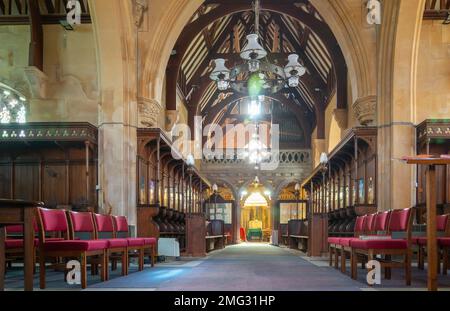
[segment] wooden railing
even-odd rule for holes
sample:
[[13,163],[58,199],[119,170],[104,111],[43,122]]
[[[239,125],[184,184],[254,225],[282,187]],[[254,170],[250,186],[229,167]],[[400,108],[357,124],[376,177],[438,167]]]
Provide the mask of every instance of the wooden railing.
[[[29,15],[28,0],[0,0],[0,25],[21,24],[29,24]],[[67,0],[38,0],[38,5],[43,24],[58,24],[68,13],[69,9],[67,9]],[[88,0],[79,0],[82,14],[81,15],[81,23],[91,23]]]
[[425,6],[424,19],[447,19],[449,18],[450,10],[450,0],[427,0]]

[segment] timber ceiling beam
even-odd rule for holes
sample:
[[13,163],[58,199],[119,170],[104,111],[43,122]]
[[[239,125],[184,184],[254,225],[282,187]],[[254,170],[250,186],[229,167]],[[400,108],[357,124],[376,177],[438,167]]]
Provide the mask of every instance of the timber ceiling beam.
[[39,70],[43,71],[43,29],[41,16],[38,3],[34,0],[28,0],[28,6],[30,22],[30,26],[31,40],[29,48],[29,66],[33,66],[38,68]]

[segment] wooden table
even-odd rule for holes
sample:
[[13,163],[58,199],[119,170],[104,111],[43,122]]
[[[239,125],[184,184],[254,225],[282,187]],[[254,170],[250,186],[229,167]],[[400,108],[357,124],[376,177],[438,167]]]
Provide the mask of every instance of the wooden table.
[[437,231],[436,222],[437,216],[436,212],[437,208],[436,201],[436,166],[445,165],[450,165],[450,158],[424,158],[418,157],[416,158],[405,158],[407,164],[424,165],[428,167],[426,171],[426,198],[427,220],[427,247],[428,269],[428,291],[437,291],[438,286],[437,281],[438,250],[437,239]]
[[5,245],[6,233],[5,226],[10,225],[16,225],[23,224],[24,228],[24,289],[27,291],[33,291],[33,281],[34,277],[33,272],[34,233],[33,222],[35,207],[42,206],[42,203],[13,200],[6,200],[0,199],[0,291],[4,291],[5,261]]

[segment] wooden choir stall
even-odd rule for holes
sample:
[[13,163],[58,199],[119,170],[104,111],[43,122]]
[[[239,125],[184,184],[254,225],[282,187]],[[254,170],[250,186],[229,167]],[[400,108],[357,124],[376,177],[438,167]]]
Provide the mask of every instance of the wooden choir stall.
[[205,255],[205,238],[206,234],[205,219],[202,209],[203,190],[209,187],[207,181],[203,178],[195,167],[189,166],[184,158],[173,148],[170,139],[159,129],[138,129],[137,182],[137,236],[151,236],[163,238],[175,238],[179,243],[181,252],[188,255],[201,256]]
[[[0,131],[0,190],[0,290],[3,289],[3,279],[5,272],[5,259],[9,266],[14,261],[23,259],[25,276],[25,290],[32,290],[33,286],[34,240],[37,235],[35,231],[35,210],[38,206],[54,209],[60,209],[77,211],[96,210],[98,201],[96,189],[97,181],[97,128],[87,123],[29,123],[25,124],[0,124]],[[8,237],[8,233],[3,226],[16,226],[23,226],[20,233],[23,238],[23,247],[19,247],[11,256],[11,250],[7,248],[5,257],[5,242]]]
[[90,207],[96,209],[98,201],[96,187],[98,178],[97,173],[98,160],[97,151],[97,127],[87,123],[29,123],[25,124],[0,124],[0,142],[2,146],[0,150],[0,198],[14,200],[22,200],[44,202],[46,207],[53,208],[64,208],[74,210],[86,210]]
[[372,127],[353,128],[328,155],[328,162],[321,164],[313,170],[312,174],[303,182],[302,187],[308,193],[311,206],[309,218],[310,244],[310,256],[320,256],[328,251],[328,245],[327,240],[329,236],[344,237],[354,236],[355,216],[376,212],[376,176],[377,158],[376,153],[377,129]]

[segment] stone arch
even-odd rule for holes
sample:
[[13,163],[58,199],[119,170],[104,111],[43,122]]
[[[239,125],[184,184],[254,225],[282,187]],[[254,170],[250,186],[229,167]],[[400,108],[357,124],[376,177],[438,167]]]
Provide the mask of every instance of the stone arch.
[[190,19],[201,5],[204,0],[169,0],[165,1],[153,2],[149,4],[149,18],[148,29],[152,29],[147,39],[141,34],[142,44],[146,46],[142,49],[144,52],[142,56],[143,65],[143,70],[140,75],[140,95],[145,98],[155,100],[161,103],[163,95],[164,81],[166,68],[173,48],[177,40],[183,29]]
[[282,190],[290,184],[293,183],[301,182],[301,180],[293,178],[289,178],[284,180],[276,186],[276,187],[273,195],[276,201]]
[[[340,45],[347,63],[349,73],[349,79],[351,83],[352,99],[353,104],[357,99],[375,95],[376,93],[376,52],[375,37],[376,35],[374,27],[367,27],[364,34],[361,25],[359,27],[354,19],[354,14],[350,14],[356,10],[350,7],[348,2],[355,2],[355,6],[363,8],[365,2],[358,0],[345,1],[323,0],[309,0],[323,17],[325,21],[330,27]],[[373,42],[372,49],[362,37],[370,35]]]

